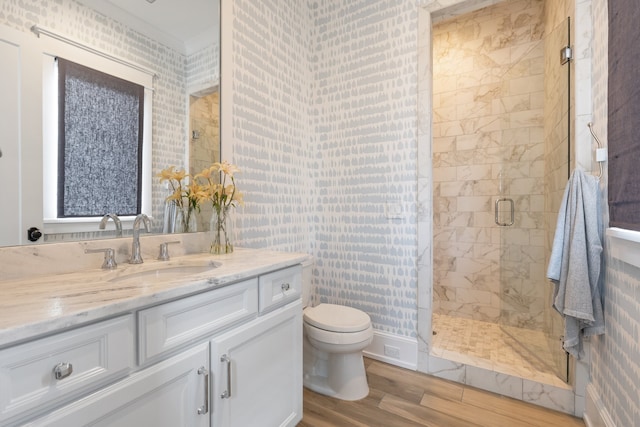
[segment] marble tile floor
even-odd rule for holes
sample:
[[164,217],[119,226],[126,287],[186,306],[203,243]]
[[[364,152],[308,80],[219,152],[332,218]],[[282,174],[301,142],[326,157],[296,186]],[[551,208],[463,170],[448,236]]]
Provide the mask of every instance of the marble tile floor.
[[[566,383],[553,372],[551,356],[547,356],[549,350],[546,338],[542,332],[518,328],[502,326],[498,324],[469,319],[437,314],[433,314],[433,331],[437,333],[432,338],[432,347],[431,354],[451,361],[479,367],[505,374],[559,387],[566,387]],[[527,343],[528,350],[512,337],[518,336],[521,341]]]

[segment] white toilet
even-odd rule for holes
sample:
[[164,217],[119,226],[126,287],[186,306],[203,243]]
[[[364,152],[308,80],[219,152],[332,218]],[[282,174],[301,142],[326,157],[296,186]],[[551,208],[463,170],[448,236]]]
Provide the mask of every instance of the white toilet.
[[311,264],[303,266],[302,295],[305,308],[303,313],[304,345],[303,359],[304,367],[304,386],[318,393],[344,400],[357,400],[368,396],[369,390],[361,351],[371,343],[373,335],[370,317],[363,311],[350,307],[332,304],[320,304],[315,307],[309,307],[311,280]]

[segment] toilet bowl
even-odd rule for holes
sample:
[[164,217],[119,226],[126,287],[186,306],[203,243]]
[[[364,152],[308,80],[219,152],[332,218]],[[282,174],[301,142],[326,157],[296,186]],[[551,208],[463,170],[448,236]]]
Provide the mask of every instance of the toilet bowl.
[[370,317],[362,311],[351,307],[332,304],[319,304],[318,306],[305,308],[303,313],[304,347],[303,357],[304,361],[304,386],[316,392],[344,400],[358,400],[368,396],[369,390],[362,354],[362,350],[372,342],[373,334]]

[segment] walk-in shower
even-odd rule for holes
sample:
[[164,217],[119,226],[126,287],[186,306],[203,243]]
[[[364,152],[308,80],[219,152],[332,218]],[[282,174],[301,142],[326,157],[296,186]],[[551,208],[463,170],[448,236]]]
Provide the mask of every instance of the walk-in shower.
[[567,357],[561,344],[562,319],[551,307],[552,288],[545,276],[558,211],[569,169],[570,113],[570,64],[560,60],[562,48],[569,46],[569,19],[545,31],[544,2],[505,1],[489,7],[433,25],[433,250],[433,323],[432,355],[489,368],[499,372],[545,381],[545,376],[568,380]]

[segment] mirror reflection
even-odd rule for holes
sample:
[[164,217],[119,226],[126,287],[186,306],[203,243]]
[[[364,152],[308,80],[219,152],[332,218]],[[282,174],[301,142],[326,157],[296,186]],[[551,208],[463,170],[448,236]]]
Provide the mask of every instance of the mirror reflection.
[[[219,0],[146,1],[114,0],[62,0],[57,2],[44,2],[36,9],[20,3],[0,1],[0,52],[6,60],[0,68],[0,78],[26,84],[0,84],[0,92],[6,101],[7,111],[1,124],[10,137],[0,143],[0,179],[21,179],[14,193],[8,195],[10,206],[3,215],[3,224],[0,228],[0,246],[32,243],[27,240],[27,229],[36,228],[43,234],[37,243],[116,237],[115,223],[109,221],[104,231],[99,228],[101,217],[80,225],[46,219],[45,210],[42,159],[46,154],[42,135],[46,127],[37,111],[43,109],[42,76],[29,70],[39,70],[44,57],[55,55],[46,37],[34,35],[30,28],[35,25],[63,35],[78,44],[143,67],[153,72],[153,96],[151,170],[146,179],[150,189],[151,201],[147,211],[152,219],[152,232],[163,232],[166,208],[165,199],[171,192],[156,176],[159,171],[172,165],[193,175],[220,159],[219,120],[220,99],[219,94]],[[197,231],[209,230],[210,207],[204,206],[198,218]],[[132,220],[123,219],[122,226],[125,235],[131,232]],[[36,52],[32,55],[19,55],[12,51]]]

